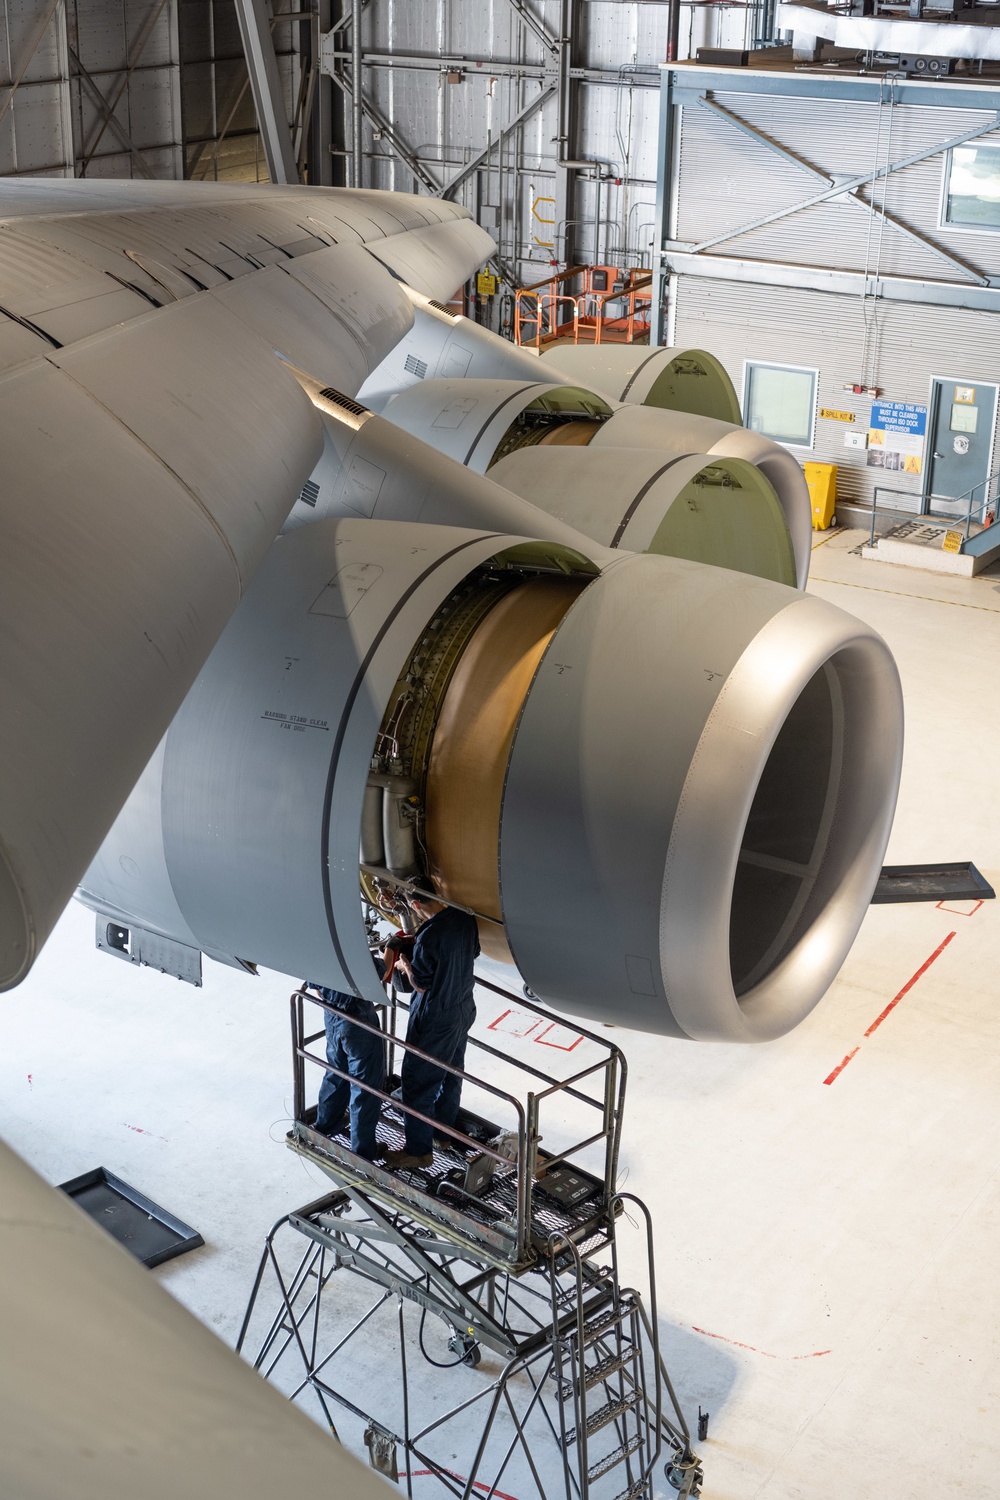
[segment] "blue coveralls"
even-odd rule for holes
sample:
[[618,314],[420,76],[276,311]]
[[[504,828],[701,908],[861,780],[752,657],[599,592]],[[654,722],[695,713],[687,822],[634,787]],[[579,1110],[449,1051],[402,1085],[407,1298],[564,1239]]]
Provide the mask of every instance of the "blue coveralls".
[[[352,1024],[352,1017],[374,1027],[380,1027],[380,1018],[375,1006],[369,1001],[346,993],[315,986],[323,1000],[335,1009],[324,1012],[327,1059],[330,1065],[382,1091],[385,1083],[383,1045],[379,1038]],[[315,1128],[326,1134],[336,1133],[349,1102],[351,1151],[370,1158],[376,1155],[376,1129],[381,1103],[377,1097],[331,1073],[325,1073],[319,1091]]]
[[[450,1066],[463,1069],[468,1035],[476,1016],[473,965],[480,951],[476,919],[464,912],[448,907],[427,919],[417,931],[411,962],[414,993],[405,1040]],[[402,1102],[447,1126],[455,1126],[461,1098],[461,1080],[407,1052],[401,1067]],[[406,1115],[405,1148],[410,1155],[423,1156],[433,1152],[433,1127]]]

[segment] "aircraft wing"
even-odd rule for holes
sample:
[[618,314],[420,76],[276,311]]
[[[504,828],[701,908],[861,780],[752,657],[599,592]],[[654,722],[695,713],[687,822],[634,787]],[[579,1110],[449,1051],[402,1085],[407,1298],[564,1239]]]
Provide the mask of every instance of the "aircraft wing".
[[412,306],[396,278],[403,273],[430,297],[445,298],[492,252],[493,242],[456,205],[404,195],[290,187],[21,179],[0,190],[0,792],[0,989],[22,979],[199,671],[319,457],[323,436],[317,413],[278,356],[350,396],[412,325]]

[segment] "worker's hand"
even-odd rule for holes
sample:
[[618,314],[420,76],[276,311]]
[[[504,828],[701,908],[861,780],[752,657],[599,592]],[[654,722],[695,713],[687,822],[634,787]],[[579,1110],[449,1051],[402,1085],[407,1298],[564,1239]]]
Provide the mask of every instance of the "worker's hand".
[[404,954],[400,953],[397,957],[396,962],[396,967],[400,969],[412,984],[413,979],[411,967],[409,960]]

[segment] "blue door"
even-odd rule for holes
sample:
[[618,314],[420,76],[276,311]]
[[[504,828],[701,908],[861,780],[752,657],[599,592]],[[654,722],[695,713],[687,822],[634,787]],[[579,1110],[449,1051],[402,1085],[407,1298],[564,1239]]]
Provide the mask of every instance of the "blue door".
[[990,470],[997,398],[997,386],[937,379],[933,383],[930,420],[929,460],[927,478],[927,507],[930,512],[947,516],[965,517],[972,499],[974,521],[981,521]]

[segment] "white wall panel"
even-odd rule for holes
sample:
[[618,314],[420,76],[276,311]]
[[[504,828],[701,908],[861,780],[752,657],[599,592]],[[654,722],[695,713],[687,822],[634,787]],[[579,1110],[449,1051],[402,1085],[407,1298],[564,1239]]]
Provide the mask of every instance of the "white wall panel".
[[876,382],[885,399],[928,404],[932,375],[948,375],[974,382],[1000,383],[1000,314],[880,300],[877,304],[856,297],[799,289],[737,283],[690,275],[678,278],[675,308],[677,344],[711,349],[726,368],[742,398],[746,359],[803,366],[819,370],[817,407],[855,413],[854,425],[818,417],[813,450],[793,450],[800,459],[837,463],[839,497],[870,504],[876,482],[916,496],[922,487],[918,477],[867,468],[865,452],[844,447],[845,431],[867,430],[872,400],[843,388],[861,380],[866,316],[869,321],[869,356],[877,339]]

